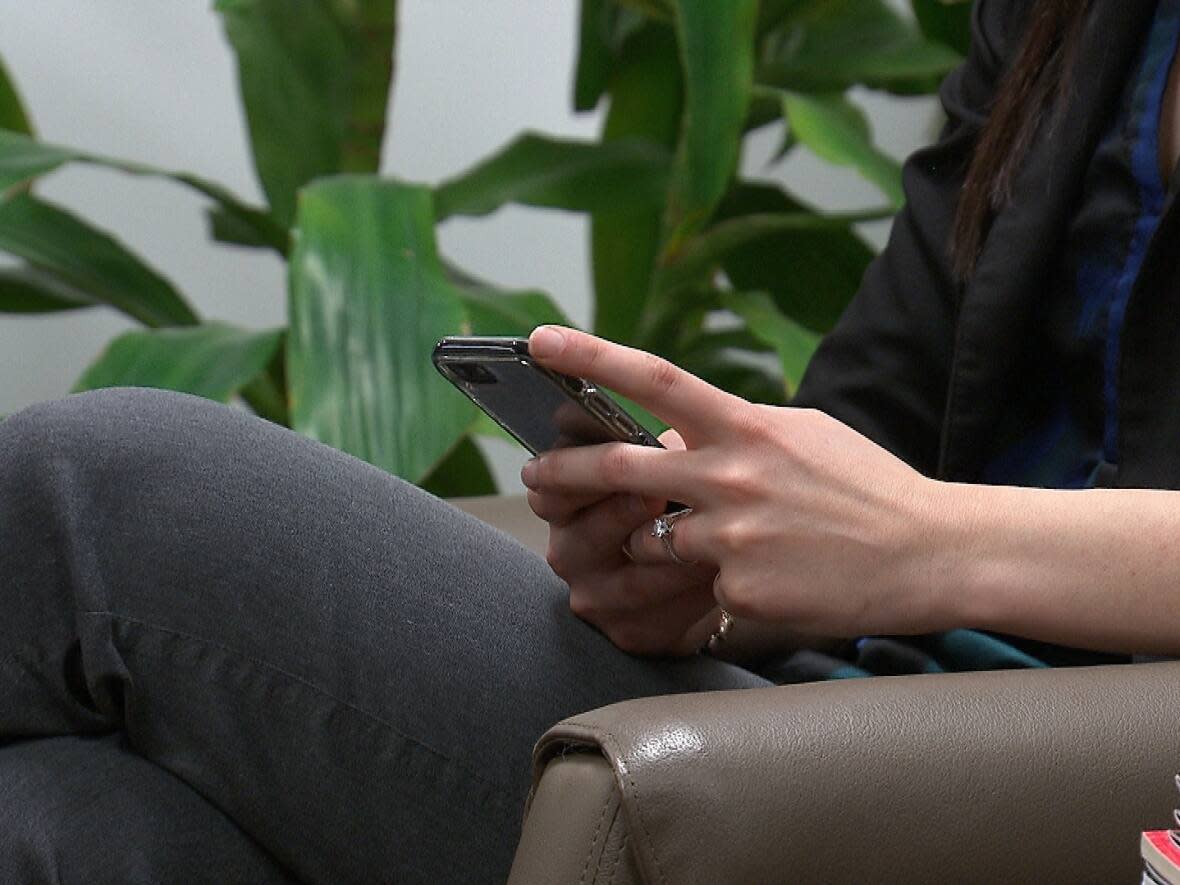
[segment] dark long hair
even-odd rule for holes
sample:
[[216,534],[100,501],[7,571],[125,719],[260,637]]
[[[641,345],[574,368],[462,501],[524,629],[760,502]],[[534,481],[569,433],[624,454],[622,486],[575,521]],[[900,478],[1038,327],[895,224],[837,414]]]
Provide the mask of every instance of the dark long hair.
[[975,147],[957,209],[951,245],[954,272],[961,282],[973,271],[995,214],[1010,201],[1012,183],[1040,126],[1064,102],[1082,35],[1082,25],[1090,0],[1037,0],[1029,15],[1023,43],[1011,68],[1001,81],[988,118]]

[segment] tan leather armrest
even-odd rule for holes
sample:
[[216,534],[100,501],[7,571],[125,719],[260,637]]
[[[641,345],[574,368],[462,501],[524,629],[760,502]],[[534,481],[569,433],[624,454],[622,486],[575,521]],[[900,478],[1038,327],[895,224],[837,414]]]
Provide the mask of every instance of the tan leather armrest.
[[[559,870],[558,856],[578,858],[581,882],[640,881],[647,883],[902,882],[1137,882],[1139,829],[1167,826],[1175,799],[1172,776],[1180,767],[1180,662],[1132,666],[890,678],[646,699],[605,707],[558,724],[536,745],[534,797],[511,882],[561,881],[527,874],[542,868],[537,854],[548,852]],[[574,819],[608,806],[598,795],[609,772],[620,800],[613,843],[625,842],[632,857],[608,871],[599,868],[587,836],[595,827]],[[578,795],[587,795],[586,778],[598,777],[593,810],[583,810],[556,776],[576,750],[601,755],[610,767],[579,767]]]

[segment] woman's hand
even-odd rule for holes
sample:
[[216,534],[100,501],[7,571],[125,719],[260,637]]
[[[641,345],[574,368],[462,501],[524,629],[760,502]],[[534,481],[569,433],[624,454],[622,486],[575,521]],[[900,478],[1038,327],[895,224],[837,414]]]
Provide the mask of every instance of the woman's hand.
[[[625,548],[634,532],[649,530],[653,519],[663,511],[667,502],[626,493],[541,491],[529,490],[527,498],[533,511],[550,525],[547,559],[554,571],[569,584],[571,611],[602,630],[621,650],[640,655],[687,655],[699,649],[715,627],[718,620],[712,587],[715,571],[707,568],[686,568],[666,560],[636,563]],[[670,450],[684,450],[684,443],[673,429],[661,435],[661,442]]]
[[[557,371],[588,378],[633,399],[677,429],[684,448],[664,450],[623,444],[570,448],[547,453],[526,465],[522,475],[538,513],[555,525],[550,554],[556,570],[575,587],[574,610],[634,650],[659,649],[674,633],[698,641],[708,637],[713,601],[738,618],[777,623],[806,634],[833,636],[924,632],[951,626],[935,571],[932,539],[941,522],[939,486],[845,425],[819,412],[754,405],[724,392],[658,358],[572,330],[541,327],[530,338],[530,351],[539,362]],[[678,565],[650,531],[651,519],[668,499],[685,502],[694,512],[676,522],[672,541],[677,556],[696,565]],[[633,564],[620,552],[628,531]],[[652,505],[645,509],[634,504],[640,497]]]

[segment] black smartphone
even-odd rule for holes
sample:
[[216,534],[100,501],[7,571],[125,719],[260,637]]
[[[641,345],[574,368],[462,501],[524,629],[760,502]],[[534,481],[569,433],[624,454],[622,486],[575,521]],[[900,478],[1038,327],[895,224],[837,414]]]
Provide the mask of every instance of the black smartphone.
[[661,448],[659,441],[629,415],[623,407],[588,381],[549,370],[533,360],[529,353],[527,339],[500,337],[448,337],[439,342],[433,352],[433,363],[442,374],[534,455],[557,448],[619,441]]

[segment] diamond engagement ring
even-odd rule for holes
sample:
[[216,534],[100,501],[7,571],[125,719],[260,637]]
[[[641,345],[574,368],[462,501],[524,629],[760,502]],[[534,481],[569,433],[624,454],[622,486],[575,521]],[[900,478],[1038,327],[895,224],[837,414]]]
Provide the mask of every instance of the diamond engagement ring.
[[659,516],[654,521],[651,532],[652,536],[662,541],[664,547],[672,560],[681,565],[692,565],[689,561],[682,559],[676,552],[673,546],[673,532],[677,521],[691,513],[691,508],[685,508],[684,510]]

